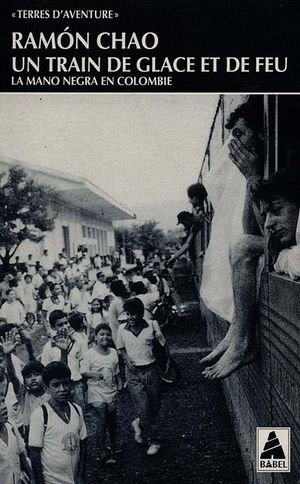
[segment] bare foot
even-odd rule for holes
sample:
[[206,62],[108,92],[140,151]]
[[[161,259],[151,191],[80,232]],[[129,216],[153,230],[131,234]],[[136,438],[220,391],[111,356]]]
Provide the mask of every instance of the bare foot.
[[257,350],[253,347],[249,347],[251,346],[247,343],[240,344],[232,343],[224,354],[215,365],[205,369],[202,373],[204,377],[212,380],[217,379],[222,379],[226,378],[236,371],[240,368],[252,362],[255,358],[257,354]]
[[200,360],[200,364],[204,366],[210,366],[217,362],[226,351],[229,348],[231,340],[231,335],[230,328],[227,333],[223,339],[217,346],[214,350],[205,357]]

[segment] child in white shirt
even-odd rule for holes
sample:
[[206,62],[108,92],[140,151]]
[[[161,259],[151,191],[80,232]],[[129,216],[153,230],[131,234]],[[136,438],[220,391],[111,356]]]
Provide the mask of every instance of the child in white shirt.
[[86,429],[81,407],[69,401],[71,388],[71,372],[65,364],[59,361],[54,361],[45,367],[43,374],[43,380],[50,397],[49,402],[36,409],[31,417],[29,440],[30,453],[35,481],[40,484],[65,484],[84,483],[84,477],[86,457]]
[[[97,345],[89,349],[85,354],[81,363],[81,370],[82,376],[86,378],[88,383],[88,402],[96,410],[99,421],[101,451],[103,460],[108,463],[115,463],[116,445],[116,400],[117,392],[121,387],[121,382],[119,376],[119,363],[117,351],[109,346],[111,342],[111,328],[106,324],[100,324],[95,331]],[[110,439],[110,444],[112,452],[112,456],[108,458],[105,451],[106,427],[107,427]]]
[[2,484],[20,483],[21,468],[25,472],[29,479],[31,479],[32,473],[26,458],[25,445],[16,427],[12,424],[8,422],[8,413],[5,401],[4,395],[0,393],[0,458],[1,480]]

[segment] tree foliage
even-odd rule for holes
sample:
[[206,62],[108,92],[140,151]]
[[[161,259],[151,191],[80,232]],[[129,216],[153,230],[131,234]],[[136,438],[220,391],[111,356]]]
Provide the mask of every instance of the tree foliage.
[[158,222],[151,220],[140,225],[134,224],[129,227],[118,227],[115,229],[115,233],[117,248],[119,249],[124,246],[124,240],[126,249],[127,256],[130,256],[135,248],[139,247],[143,248],[144,254],[147,257],[150,253],[163,248],[165,243],[165,236],[163,231],[157,227]]
[[3,265],[8,265],[10,259],[14,254],[20,244],[25,240],[30,240],[34,242],[40,242],[44,237],[44,232],[52,230],[54,226],[54,218],[49,216],[49,202],[54,196],[53,190],[41,184],[37,183],[34,179],[30,178],[26,171],[18,166],[14,166],[9,169],[8,174],[4,173],[0,177],[0,182],[1,186],[0,191],[0,245],[4,250],[2,255],[0,255]]

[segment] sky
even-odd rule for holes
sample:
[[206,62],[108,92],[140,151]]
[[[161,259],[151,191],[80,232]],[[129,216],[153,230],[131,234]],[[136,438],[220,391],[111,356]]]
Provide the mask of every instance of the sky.
[[157,220],[163,230],[174,229],[176,225],[176,214],[181,210],[189,210],[186,193],[187,186],[197,181],[218,99],[218,95],[188,94],[48,94],[0,94],[1,115],[0,120],[1,135],[0,156],[19,160],[85,177],[136,213],[138,223],[149,219]]

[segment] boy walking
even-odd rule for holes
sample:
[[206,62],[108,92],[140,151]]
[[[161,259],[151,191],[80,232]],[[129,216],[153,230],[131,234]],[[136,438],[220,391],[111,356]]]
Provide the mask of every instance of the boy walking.
[[153,352],[154,339],[158,340],[159,344],[165,346],[165,339],[156,321],[151,321],[147,322],[144,318],[144,306],[141,300],[137,298],[130,298],[123,305],[128,317],[128,322],[120,326],[117,335],[117,347],[125,361],[126,365],[126,377],[131,398],[135,407],[137,418],[132,423],[135,434],[135,438],[136,442],[141,443],[148,442],[149,447],[147,451],[147,455],[154,455],[160,450],[160,446],[158,442],[154,421],[159,411],[161,402],[160,383],[158,367]]
[[[116,400],[117,392],[121,387],[121,381],[119,377],[119,364],[117,351],[109,346],[111,342],[111,328],[106,324],[102,323],[97,326],[95,332],[96,341],[97,345],[89,349],[85,354],[81,364],[81,372],[83,377],[87,379],[88,385],[88,404],[89,402],[98,414],[101,449],[105,463],[115,463],[116,445]],[[108,458],[104,453],[106,433],[106,427],[109,433],[112,456]]]
[[83,484],[86,456],[86,429],[81,407],[69,401],[71,386],[71,372],[63,362],[55,361],[46,366],[43,372],[43,380],[50,397],[49,402],[38,408],[32,413],[29,434],[29,441],[30,453],[35,480],[40,484]]

